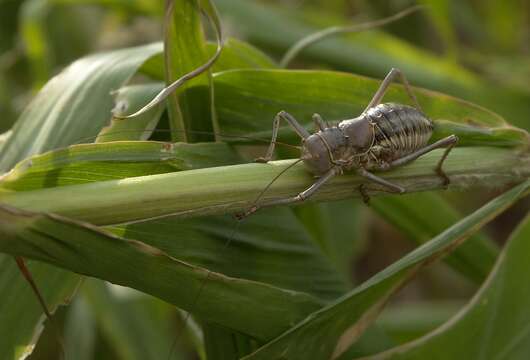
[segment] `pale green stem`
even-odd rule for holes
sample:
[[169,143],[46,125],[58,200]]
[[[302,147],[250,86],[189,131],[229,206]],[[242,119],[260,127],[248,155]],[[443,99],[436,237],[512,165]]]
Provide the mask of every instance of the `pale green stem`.
[[[276,174],[294,161],[284,160],[261,164],[254,163],[202,169],[52,188],[24,192],[0,193],[0,202],[31,211],[51,212],[100,225],[105,225],[137,221],[170,215],[193,216],[234,213],[248,209],[254,202],[258,194]],[[500,148],[471,147],[454,149],[450,154],[444,167],[451,180],[450,188],[462,190],[476,187],[497,188],[523,181],[530,176],[530,155],[526,152]],[[441,150],[432,152],[406,166],[379,175],[404,187],[411,192],[442,189],[442,180],[432,171],[441,155]],[[270,188],[263,197],[263,201],[295,195],[312,184],[315,179],[300,162],[281,176]],[[352,173],[337,176],[312,197],[310,201],[321,201],[354,197],[359,197],[358,187],[362,182],[372,189],[382,189]],[[379,195],[384,192],[374,190],[370,195]],[[385,193],[388,196],[404,196]]]

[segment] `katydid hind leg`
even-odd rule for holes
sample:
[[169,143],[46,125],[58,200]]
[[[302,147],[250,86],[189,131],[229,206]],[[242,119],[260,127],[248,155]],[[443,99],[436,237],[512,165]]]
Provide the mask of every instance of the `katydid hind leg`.
[[452,135],[448,137],[443,139],[447,145],[447,146],[435,169],[436,173],[441,177],[443,181],[443,185],[446,187],[450,184],[450,180],[446,173],[444,172],[443,168],[443,164],[451,151],[456,145],[458,141],[458,137],[456,135]]
[[389,87],[391,83],[395,81],[396,77],[399,77],[408,95],[412,101],[417,110],[422,111],[418,101],[416,97],[413,92],[412,88],[409,83],[402,71],[396,68],[392,68],[390,72],[386,76],[384,79],[368,105],[363,112],[364,113],[369,109],[380,104]]
[[450,135],[431,144],[419,149],[412,153],[402,157],[388,164],[383,167],[377,169],[382,171],[389,170],[396,167],[402,166],[415,160],[421,156],[426,154],[436,149],[441,148],[446,148],[442,156],[438,162],[435,168],[436,173],[442,178],[444,186],[447,186],[450,182],[450,180],[443,170],[442,166],[447,157],[450,152],[458,142],[458,137],[455,135]]

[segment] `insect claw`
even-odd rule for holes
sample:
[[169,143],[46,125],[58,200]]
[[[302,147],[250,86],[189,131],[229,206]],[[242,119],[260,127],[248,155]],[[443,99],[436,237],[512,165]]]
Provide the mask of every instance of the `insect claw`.
[[442,184],[445,190],[446,188],[447,190],[449,183],[450,185],[450,180],[449,178],[441,168],[437,168],[436,171],[437,175],[442,178]]

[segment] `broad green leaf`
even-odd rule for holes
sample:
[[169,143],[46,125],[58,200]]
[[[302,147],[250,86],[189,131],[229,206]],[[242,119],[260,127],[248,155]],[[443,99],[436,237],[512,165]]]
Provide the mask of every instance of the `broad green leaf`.
[[110,92],[117,89],[132,76],[144,61],[161,50],[159,44],[154,44],[93,55],[76,61],[58,75],[48,82],[25,110],[13,128],[13,133],[6,142],[0,155],[0,171],[8,171],[19,161],[29,156],[75,143],[84,138],[97,135],[102,127],[108,123],[113,103]]
[[391,295],[401,288],[416,273],[422,268],[443,256],[455,248],[486,224],[530,192],[530,180],[523,183],[504,193],[428,242],[374,276],[347,294],[313,314],[274,340],[265,345],[256,352],[244,358],[250,360],[279,358],[300,359],[327,359],[339,356],[352,344],[356,342],[360,335],[375,319]]
[[[332,263],[313,242],[309,233],[288,208],[277,208],[264,210],[238,224],[232,216],[203,217],[190,219],[167,218],[123,226],[106,228],[119,236],[138,240],[153,246],[178,259],[233,277],[257,281],[288,289],[304,292],[326,300],[333,299],[346,291],[345,280],[336,270]],[[350,241],[355,242],[355,235],[351,234]]]
[[386,308],[377,319],[376,324],[386,331],[389,336],[400,344],[413,340],[423,335],[441,325],[457,313],[464,304],[461,300],[457,301],[451,300],[436,300],[434,301],[416,301],[397,303]]
[[[208,56],[206,49],[206,41],[203,34],[199,9],[199,2],[195,0],[166,0],[164,33],[165,81],[168,86],[186,74],[191,72],[207,62]],[[215,115],[213,105],[212,81],[210,71],[206,72],[190,80],[169,96],[167,102],[171,130],[196,130],[205,131],[214,129]],[[191,140],[198,141],[212,140],[212,137],[201,135],[189,134],[185,132],[176,132],[172,134],[172,140],[187,142]],[[217,14],[207,13],[210,19]]]
[[[142,141],[120,141],[105,143],[76,145],[35,156],[21,162],[14,168],[0,179],[0,190],[8,190],[25,191],[51,187],[87,183],[94,183],[99,181],[121,179],[129,177],[142,176],[239,163],[239,159],[228,145],[221,143],[205,143],[195,144]],[[119,121],[134,121],[139,119],[135,118]]]
[[[0,208],[0,251],[15,255],[51,263],[74,272],[104,279],[117,284],[131,287],[152,295],[193,313],[202,319],[219,324],[254,337],[262,341],[270,339],[278,335],[310,313],[320,308],[321,302],[307,294],[279,288],[263,283],[229,277],[183,262],[159,249],[138,241],[114,236],[88,224],[74,221],[54,215],[31,213],[5,206]],[[200,300],[196,301],[199,294]]]
[[[147,140],[153,132],[165,108],[160,103],[156,108],[149,112],[140,115],[134,118],[126,119],[111,117],[110,125],[103,127],[94,142],[104,142],[130,140]],[[162,84],[153,83],[144,85],[135,85],[123,87],[116,91],[115,96],[115,106],[113,112],[117,115],[122,115],[135,112],[145,105],[149,99],[154,98],[163,88]]]
[[472,358],[489,359],[526,359],[530,351],[530,335],[528,331],[528,325],[530,321],[530,309],[528,305],[530,297],[530,286],[528,282],[521,279],[529,271],[528,256],[530,249],[530,216],[527,216],[515,230],[488,279],[477,293],[461,311],[443,325],[425,336],[407,344],[371,358],[382,359],[419,359],[432,358],[435,353],[451,359],[468,359]]
[[[223,50],[217,62],[213,65],[212,70],[213,73],[234,69],[239,69],[252,68],[256,69],[271,68],[277,68],[278,66],[269,56],[257,48],[246,42],[233,38],[229,38],[225,43]],[[207,49],[209,54],[213,54],[215,49],[214,44],[208,44]]]
[[250,337],[237,333],[232,332],[224,327],[210,323],[202,323],[201,326],[203,328],[207,360],[225,360],[238,359],[252,352],[255,348],[255,342]]
[[[425,192],[426,193],[407,194],[401,197],[387,197],[374,199],[371,203],[372,208],[386,220],[402,231],[411,240],[419,244],[425,243],[430,239],[455,223],[463,216],[438,194]],[[486,277],[494,264],[498,251],[497,247],[490,239],[483,235],[478,234],[473,236],[445,259],[447,263],[473,281],[480,284]]]
[[335,265],[336,269],[346,279],[350,279],[352,274],[351,263],[361,252],[366,241],[366,226],[362,225],[365,219],[364,204],[358,201],[352,200],[343,200],[339,201],[317,204],[309,204],[295,209],[295,213],[299,217],[320,247],[322,252]]
[[[326,121],[335,121],[357,117],[362,112],[380,85],[380,81],[350,74],[324,71],[249,70],[235,70],[215,74],[216,98],[216,105],[221,131],[229,133],[238,133],[258,135],[265,135],[270,132],[274,115],[284,109],[312,129],[311,118],[312,113],[320,113]],[[518,146],[527,146],[530,142],[527,131],[512,127],[498,115],[476,105],[436,92],[415,88],[415,93],[423,110],[435,123],[435,139],[450,132],[459,136],[459,145]],[[383,101],[410,104],[410,100],[400,85],[393,85],[388,91]],[[292,131],[285,131],[293,138]]]

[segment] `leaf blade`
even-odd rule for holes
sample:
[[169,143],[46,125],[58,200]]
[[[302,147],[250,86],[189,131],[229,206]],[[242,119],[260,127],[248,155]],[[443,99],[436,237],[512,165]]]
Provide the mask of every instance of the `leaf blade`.
[[337,357],[345,351],[359,336],[375,318],[390,296],[418,271],[422,267],[430,263],[449,252],[515,202],[529,193],[530,180],[501,195],[428,242],[377,274],[370,279],[336,301],[313,314],[282,335],[245,358],[251,360],[277,358],[282,356],[294,359],[306,359],[309,353],[312,359],[325,359]]

